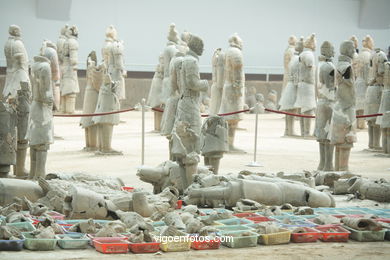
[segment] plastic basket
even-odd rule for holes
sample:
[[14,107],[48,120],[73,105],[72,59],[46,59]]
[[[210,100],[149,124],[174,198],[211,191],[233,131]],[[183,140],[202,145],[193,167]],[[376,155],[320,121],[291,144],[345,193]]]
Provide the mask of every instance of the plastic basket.
[[127,253],[129,249],[129,242],[125,240],[120,240],[114,241],[108,242],[110,241],[101,241],[95,240],[94,243],[96,251],[106,254],[114,254]]
[[239,218],[255,217],[259,216],[260,215],[256,213],[252,213],[246,212],[248,213],[236,213],[232,215]]
[[204,240],[198,238],[197,240],[191,243],[191,248],[197,250],[206,250],[219,249],[221,243],[220,239],[216,238],[212,239],[208,239],[205,237],[204,236]]
[[65,215],[55,211],[51,211],[46,214],[50,216],[54,219],[57,220],[63,220],[65,219]]
[[84,249],[88,247],[90,240],[85,234],[77,233],[79,234],[73,233],[72,234],[68,234],[58,235],[58,239],[59,238],[57,242],[60,248],[65,249]]
[[387,231],[386,229],[385,236],[385,240],[389,240],[390,242],[390,229],[388,229]]
[[[184,237],[186,238],[181,240],[183,241],[174,242],[176,241],[171,242],[169,241],[160,243],[160,249],[165,252],[174,252],[189,251],[191,246],[191,242],[189,238],[188,237]],[[176,236],[175,238],[177,238]]]
[[253,228],[252,228],[247,225],[219,225],[221,226],[216,226],[216,230],[217,229],[223,232],[228,231],[253,231]]
[[[229,231],[227,232],[222,232],[222,235],[226,238],[222,242],[223,245],[232,248],[256,247],[257,245],[258,238],[258,234],[254,232],[250,231]],[[246,234],[243,236],[241,235]]]
[[160,250],[160,243],[158,242],[138,243],[131,243],[130,241],[129,246],[129,250],[133,253],[154,253]]
[[18,222],[14,223],[8,223],[5,225],[15,227],[17,229],[21,232],[30,232],[36,230],[32,222]]
[[122,191],[133,192],[135,188],[134,187],[125,186],[121,187],[121,189]]
[[216,221],[215,222],[215,223],[223,225],[242,225],[251,224],[254,222],[244,218],[231,218],[229,219],[224,219]]
[[290,230],[284,229],[280,229],[280,232],[267,234],[260,234],[259,237],[259,241],[258,239],[259,244],[270,245],[286,244],[290,242],[291,232]]
[[303,233],[291,233],[291,241],[297,243],[302,243],[315,242],[319,239],[321,235],[320,231],[317,230],[309,227],[304,227],[302,228],[306,231]]
[[364,242],[383,241],[384,241],[385,237],[386,230],[374,231],[362,231],[356,230],[347,226],[344,226],[344,228],[350,232],[349,238],[356,241]]
[[280,216],[271,216],[268,218],[275,220],[279,222],[283,222],[285,219],[289,219],[291,221],[305,221],[305,219],[300,216],[292,215],[282,215]]
[[255,223],[266,222],[272,221],[273,220],[269,218],[264,216],[257,216],[253,217],[249,217],[245,218]]
[[23,248],[24,240],[24,236],[22,235],[23,238],[18,240],[0,240],[0,251],[21,251]]
[[[316,229],[320,231],[321,235],[319,238],[324,242],[347,242],[350,234],[350,232],[339,225],[324,225],[322,226],[317,226]],[[329,230],[333,230],[335,232],[328,232]]]
[[58,238],[56,235],[54,239],[42,239],[34,238],[32,234],[28,232],[23,232],[23,234],[25,238],[24,243],[24,247],[30,250],[37,251],[45,251],[54,250],[56,247],[57,242]]
[[292,221],[292,223],[291,224],[287,224],[277,223],[282,227],[292,229],[292,228],[303,227],[314,227],[318,225],[310,221],[305,221],[305,220],[303,221]]
[[205,216],[205,215],[209,215],[214,213],[218,213],[231,212],[232,214],[232,211],[227,209],[221,208],[215,208],[211,209],[207,208],[201,208],[203,209],[199,209],[200,213],[200,215]]
[[122,235],[117,237],[94,237],[96,236],[92,234],[88,234],[87,237],[90,238],[90,245],[94,247],[95,247],[95,242],[98,241],[103,243],[107,242],[113,242],[125,240],[129,239],[127,237]]

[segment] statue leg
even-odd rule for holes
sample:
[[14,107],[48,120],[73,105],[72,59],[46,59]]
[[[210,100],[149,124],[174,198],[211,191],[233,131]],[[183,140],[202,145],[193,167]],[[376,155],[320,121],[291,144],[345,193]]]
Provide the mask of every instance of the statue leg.
[[[357,118],[357,128],[360,129],[364,129],[365,127],[365,120],[362,118]],[[357,110],[356,113],[356,115],[363,115],[363,112],[365,111],[361,110]]]
[[335,171],[339,171],[340,169],[340,145],[336,145],[335,148]]
[[98,141],[98,149],[101,153],[102,152],[103,146],[104,133],[103,130],[103,124],[99,124],[97,125]]
[[[311,131],[311,123],[312,119],[310,118],[303,118],[304,124],[304,136],[306,137],[311,136],[310,129]],[[312,115],[312,110],[308,111],[303,114],[308,115]]]
[[11,167],[9,166],[11,165],[0,165],[0,178],[7,178]]
[[102,145],[102,150],[100,150],[104,153],[111,154],[123,154],[120,152],[112,149],[111,144],[112,140],[113,126],[112,124],[102,124],[102,139],[101,139],[103,144]]
[[161,125],[162,113],[158,111],[154,111],[154,130],[158,132],[160,132],[161,128]]
[[90,141],[90,127],[87,127],[83,130],[85,130],[85,142],[86,144],[84,150],[88,151],[90,146],[89,139]]
[[27,139],[22,141],[18,141],[17,144],[17,152],[16,161],[15,174],[17,178],[23,178],[27,176],[27,174],[25,168],[26,155],[27,151],[28,143]]
[[375,124],[373,126],[373,145],[374,149],[381,149],[380,140],[381,134],[381,130],[379,125]]
[[350,144],[344,144],[340,146],[339,161],[339,171],[348,171],[348,167],[350,154],[350,149],[351,151],[352,145]]
[[98,148],[98,144],[97,131],[97,127],[98,126],[94,125],[90,127],[89,128],[89,137],[88,135],[89,141],[89,148],[92,150],[97,150]]
[[228,138],[229,148],[229,152],[232,152],[245,153],[243,150],[239,149],[234,146],[235,135],[239,120],[228,120]]
[[208,160],[210,161],[210,165],[212,166],[212,170],[214,174],[218,174],[220,161],[221,159],[221,157],[212,157]]
[[204,156],[204,165],[209,166],[210,164],[210,157],[206,156]]
[[[304,136],[304,118],[300,117],[299,116],[300,126],[300,130],[301,136]],[[301,109],[296,110],[298,111],[298,114],[301,114]]]
[[183,159],[182,163],[184,167],[185,175],[184,173],[183,184],[183,190],[184,190],[193,183],[193,175],[197,173],[197,168],[199,161],[199,156],[197,153],[193,152],[190,152],[192,153],[185,155],[187,156]]
[[66,96],[61,96],[60,101],[60,109],[61,113],[66,113]]
[[65,103],[66,109],[66,113],[70,114],[74,114],[75,110],[76,94],[71,94],[66,96],[66,105]]
[[319,166],[317,167],[317,171],[318,170],[322,171],[324,169],[325,161],[325,143],[321,141],[319,143],[320,160]]
[[390,128],[385,128],[386,132],[386,153],[389,154],[390,154]]
[[334,145],[329,142],[328,142],[326,143],[325,144],[325,162],[323,170],[326,171],[332,171],[334,170],[333,165],[333,161]]
[[374,148],[373,143],[373,123],[372,121],[368,121],[368,133],[369,141],[368,146],[371,150],[372,149]]
[[35,179],[36,171],[36,149],[34,147],[30,146],[30,171],[28,179]]
[[47,148],[49,148],[45,145],[42,145],[36,152],[36,170],[35,179],[36,179],[40,178],[38,177],[45,178],[46,172],[46,168],[47,152]]
[[284,136],[289,136],[289,116],[287,115],[285,115],[285,129]]
[[[295,117],[293,116],[289,116],[289,128],[290,132],[289,134],[290,136],[294,136],[295,134],[294,125]],[[295,109],[290,110],[291,113],[295,113],[296,112]]]

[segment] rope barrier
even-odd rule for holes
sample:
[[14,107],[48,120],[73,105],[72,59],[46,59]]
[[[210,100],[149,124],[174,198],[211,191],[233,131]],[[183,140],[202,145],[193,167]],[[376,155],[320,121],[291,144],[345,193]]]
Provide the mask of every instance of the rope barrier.
[[[217,114],[219,116],[226,116],[235,114],[242,113],[250,111],[250,109],[243,109],[245,110],[241,110],[227,113]],[[152,108],[153,111],[155,111],[163,113],[164,111],[163,109],[155,107],[156,108]],[[210,115],[208,114],[202,114],[201,117],[207,117]]]
[[315,118],[315,116],[313,115],[309,115],[299,114],[287,112],[277,110],[267,109],[266,107],[265,111],[271,112],[279,114],[283,114],[293,116],[307,118]]
[[98,113],[84,114],[55,114],[52,116],[57,117],[86,117],[97,116],[101,116],[113,114],[122,113],[132,111],[136,109],[134,108],[130,108],[122,110],[107,112]]

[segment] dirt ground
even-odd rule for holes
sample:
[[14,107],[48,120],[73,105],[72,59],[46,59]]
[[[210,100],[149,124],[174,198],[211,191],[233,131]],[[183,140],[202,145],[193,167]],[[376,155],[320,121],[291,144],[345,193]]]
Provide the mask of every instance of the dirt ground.
[[[123,152],[123,156],[96,156],[92,153],[83,152],[84,142],[84,132],[79,126],[79,118],[55,118],[55,135],[64,138],[61,140],[57,139],[50,149],[47,164],[47,172],[81,172],[90,174],[120,177],[128,186],[141,187],[151,191],[152,186],[139,180],[136,175],[137,169],[141,164],[141,112],[135,111],[120,115],[123,122],[114,128],[112,147]],[[245,257],[269,259],[273,258],[284,259],[390,259],[390,242],[380,242],[362,243],[350,241],[346,243],[325,243],[321,242],[306,244],[293,244],[274,246],[259,246],[255,248],[235,249],[224,248],[214,251],[194,251],[174,253],[162,253],[162,255],[103,255],[91,249],[81,250],[57,250],[50,252],[34,252],[26,250],[19,252],[0,252],[0,259],[22,259],[26,260],[39,259],[107,259],[111,258],[120,259],[189,259],[196,258],[241,259]],[[236,146],[246,151],[246,154],[225,154],[221,161],[220,174],[234,173],[245,169],[260,172],[276,173],[280,171],[291,172],[316,169],[319,159],[317,141],[297,138],[288,138],[282,137],[284,132],[284,116],[275,114],[263,114],[259,116],[259,129],[257,161],[265,166],[253,169],[245,165],[253,161],[254,129],[255,116],[250,114],[244,114],[244,120],[239,123],[242,130],[237,131]],[[350,172],[371,178],[381,178],[390,179],[390,158],[376,157],[375,153],[364,151],[368,142],[367,130],[357,132],[358,141],[353,148],[350,157]],[[153,112],[146,112],[145,165],[154,166],[168,159],[168,141],[157,133],[153,133]],[[372,206],[376,204],[369,201],[360,201],[346,202],[344,196],[337,197],[337,206],[353,205]],[[299,132],[299,122],[296,120],[296,132]],[[378,207],[389,207],[389,204],[378,204]]]

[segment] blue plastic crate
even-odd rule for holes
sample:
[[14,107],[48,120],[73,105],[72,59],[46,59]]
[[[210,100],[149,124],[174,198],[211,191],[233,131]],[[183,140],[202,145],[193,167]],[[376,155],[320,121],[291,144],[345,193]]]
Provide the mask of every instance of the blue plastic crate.
[[244,218],[231,218],[229,219],[224,219],[216,221],[215,222],[215,223],[223,225],[242,225],[251,224],[254,222]]

